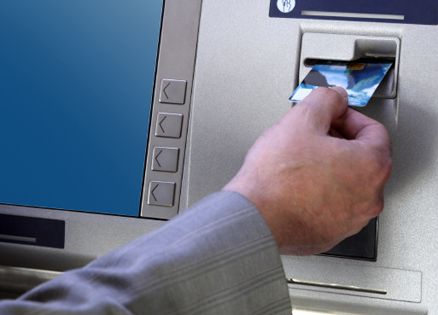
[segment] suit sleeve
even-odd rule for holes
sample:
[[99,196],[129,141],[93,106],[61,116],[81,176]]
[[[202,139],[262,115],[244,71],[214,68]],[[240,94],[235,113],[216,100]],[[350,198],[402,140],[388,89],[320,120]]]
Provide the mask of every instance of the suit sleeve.
[[235,314],[244,315],[291,314],[291,305],[283,269],[277,247],[269,229],[256,208],[247,200],[238,194],[229,192],[220,192],[210,196],[195,205],[180,216],[166,224],[162,228],[135,241],[95,261],[83,268],[68,272],[54,280],[34,289],[17,300],[0,302],[0,315],[21,315],[25,314],[42,315],[50,314],[65,315],[122,315],[153,314],[204,315]]

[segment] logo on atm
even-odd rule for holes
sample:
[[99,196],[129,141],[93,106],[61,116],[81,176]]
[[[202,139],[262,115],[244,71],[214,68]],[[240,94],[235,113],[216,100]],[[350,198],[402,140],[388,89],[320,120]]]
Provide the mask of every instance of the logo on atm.
[[296,3],[295,0],[278,0],[277,3],[278,10],[286,14],[292,12],[295,7]]

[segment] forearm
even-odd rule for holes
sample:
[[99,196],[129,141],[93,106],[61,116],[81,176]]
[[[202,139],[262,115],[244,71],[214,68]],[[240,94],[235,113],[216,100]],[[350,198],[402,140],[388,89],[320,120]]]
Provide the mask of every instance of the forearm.
[[222,192],[206,198],[184,214],[167,224],[161,229],[99,259],[82,269],[71,272],[30,292],[17,301],[0,303],[0,314],[24,314],[41,310],[42,314],[187,314],[290,314],[290,303],[281,263],[277,248],[270,231],[255,207],[237,193]]

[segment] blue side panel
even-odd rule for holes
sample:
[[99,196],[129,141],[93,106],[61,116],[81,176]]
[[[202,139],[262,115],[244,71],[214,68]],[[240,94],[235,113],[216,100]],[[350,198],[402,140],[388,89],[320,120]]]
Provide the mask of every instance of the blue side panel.
[[163,0],[1,0],[0,8],[0,203],[7,204],[134,216],[139,216],[150,113],[161,24]]
[[[293,18],[303,18],[339,20],[368,21],[380,22],[413,24],[438,25],[438,0],[421,0],[417,1],[407,0],[386,0],[382,1],[378,0],[306,0],[271,0],[270,13],[270,17]],[[383,15],[399,15],[404,16],[404,20],[396,20],[380,18],[379,19],[365,18],[315,17],[310,17],[302,14],[303,11],[317,11],[330,12],[353,13],[378,14]]]

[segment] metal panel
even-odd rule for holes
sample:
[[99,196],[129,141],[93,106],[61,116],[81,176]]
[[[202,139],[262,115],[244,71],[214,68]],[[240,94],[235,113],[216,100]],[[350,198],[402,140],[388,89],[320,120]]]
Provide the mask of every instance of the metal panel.
[[[135,218],[118,217],[114,216],[33,208],[17,207],[0,205],[0,213],[5,214],[27,216],[65,221],[65,250],[44,249],[26,245],[12,245],[0,242],[0,264],[12,266],[54,270],[64,270],[78,267],[85,264],[97,256],[101,255],[129,241],[154,230],[161,226],[164,221]],[[190,102],[191,84],[193,73],[197,39],[197,28],[199,24],[201,0],[166,0],[161,38],[161,47],[155,87],[154,105],[161,111],[183,113],[188,112],[188,106],[163,104],[158,105],[160,83],[163,78],[183,78],[188,81],[187,88],[186,103]],[[155,145],[166,147],[177,147],[183,149],[185,145],[185,137],[174,141],[152,140]],[[172,208],[166,214],[167,207],[160,207],[144,206],[143,208],[155,209],[159,217],[165,216],[170,217],[177,213],[178,207]],[[179,171],[172,180],[178,182],[176,198],[179,199],[180,179],[182,175],[184,158],[180,157],[179,162]],[[150,169],[153,150],[149,150],[147,167]],[[153,116],[151,125],[156,126],[156,116]],[[145,181],[156,180],[153,176],[149,176]],[[187,131],[187,119],[182,129]],[[168,174],[166,179],[173,176]],[[175,54],[181,57],[176,59]],[[147,212],[152,216],[153,212]]]
[[[160,122],[158,117],[161,117],[159,113],[170,113],[182,115],[182,123],[181,136],[172,139],[160,137],[161,133],[156,134],[153,127],[150,131],[150,140],[148,148],[148,159],[146,165],[146,171],[141,216],[151,218],[170,219],[178,213],[183,172],[184,156],[186,149],[186,139],[190,114],[190,104],[198,35],[198,31],[201,5],[201,0],[168,1],[166,3],[163,21],[163,30],[155,89],[154,108],[151,120],[151,126],[157,126]],[[177,172],[169,173],[157,172],[152,170],[153,160],[153,152],[155,147],[174,147],[180,150],[180,157]],[[147,202],[149,195],[148,187],[151,181],[161,181],[175,183],[176,187],[173,207],[160,207]],[[160,103],[160,95],[162,91],[162,80],[183,81],[187,91],[184,96],[185,104],[172,104]]]
[[[373,299],[381,299],[420,303],[422,296],[421,288],[422,284],[422,272],[389,268],[365,266],[358,266],[346,261],[332,262],[327,261],[309,262],[302,264],[297,263],[297,260],[283,259],[287,272],[286,277],[290,279],[295,279],[298,284],[290,284],[290,288],[308,290],[363,296]],[[320,270],[324,270],[324,274],[321,274]]]
[[270,17],[293,18],[305,18],[337,20],[350,20],[374,22],[418,24],[438,25],[438,5],[435,0],[424,0],[416,2],[408,0],[388,0],[384,1],[372,0],[353,1],[347,0],[333,0],[329,1],[323,0],[271,0],[270,13]]
[[[380,217],[378,258],[376,263],[352,261],[346,266],[344,272],[334,271],[332,277],[342,280],[346,273],[369,268],[388,268],[422,274],[421,286],[408,287],[394,279],[392,284],[413,298],[406,299],[416,302],[388,301],[339,293],[293,289],[292,295],[318,304],[321,298],[331,302],[334,310],[342,311],[343,305],[357,305],[356,310],[382,310],[392,310],[393,314],[424,314],[438,314],[436,278],[438,280],[438,243],[434,241],[438,220],[436,188],[438,184],[438,150],[435,139],[438,132],[438,63],[435,58],[438,54],[437,26],[288,19],[273,19],[269,17],[269,3],[262,1],[204,0],[201,21],[193,99],[189,156],[186,161],[184,204],[189,205],[207,194],[222,188],[240,168],[247,150],[262,132],[282,117],[291,108],[287,98],[298,82],[300,63],[301,42],[303,33],[314,33],[393,38],[401,38],[399,77],[397,99],[375,100],[366,113],[383,121],[393,135],[394,173],[386,191],[385,213]],[[293,275],[295,269],[305,269],[307,264],[316,262],[315,279],[323,279],[331,270],[330,265],[342,262],[338,258],[318,257],[303,258],[285,257],[287,275]],[[373,276],[375,281],[392,282],[377,273]],[[359,283],[367,283],[367,272],[357,277]]]

